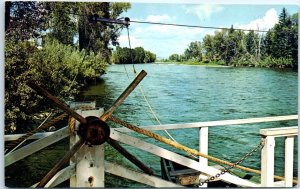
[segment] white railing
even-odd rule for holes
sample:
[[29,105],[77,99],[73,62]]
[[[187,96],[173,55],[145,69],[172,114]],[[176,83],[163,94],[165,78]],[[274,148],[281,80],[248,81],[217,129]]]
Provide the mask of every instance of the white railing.
[[[276,186],[281,187],[285,186],[286,187],[293,187],[293,167],[294,145],[294,137],[298,135],[298,127],[285,127],[283,128],[261,129],[260,133],[265,142],[264,146],[261,153],[261,173],[262,171],[261,180],[261,187],[272,187]],[[274,182],[274,159],[275,141],[275,137],[285,137],[285,152],[284,175],[285,179],[284,181]]]
[[[54,186],[70,178],[70,186],[75,187],[75,186],[88,187],[86,169],[93,175],[98,170],[97,174],[95,174],[96,182],[94,186],[104,186],[104,171],[129,179],[137,181],[151,186],[170,187],[180,186],[155,177],[147,175],[142,173],[130,170],[121,166],[104,161],[104,148],[102,144],[101,146],[88,148],[82,148],[81,152],[77,153],[76,157],[71,160],[70,166],[59,172],[47,186]],[[208,159],[200,157],[198,162],[142,140],[125,134],[127,132],[132,132],[131,130],[124,128],[111,129],[111,138],[134,147],[150,153],[204,173],[201,178],[205,179],[207,175],[215,175],[221,171],[208,165]],[[265,117],[260,118],[242,119],[202,122],[179,124],[172,124],[152,126],[143,126],[142,128],[149,130],[163,130],[189,128],[199,128],[199,150],[201,153],[208,154],[208,128],[214,126],[223,126],[247,124],[280,121],[297,120],[299,115],[289,115],[287,116]],[[69,136],[67,126],[63,129],[50,133],[38,133],[32,136],[32,139],[40,139],[5,156],[5,167],[36,152],[37,151],[65,137]],[[262,183],[260,184],[254,183],[248,180],[242,179],[234,175],[227,173],[220,176],[220,179],[241,186],[248,187],[271,186],[270,176],[272,172],[266,170],[273,165],[265,160],[263,166]],[[267,150],[266,149],[272,141],[272,136],[269,134],[276,132],[270,129],[261,135],[266,135],[267,141],[262,153],[266,153],[265,158],[271,157],[272,148]],[[290,177],[291,163],[290,159],[285,162],[286,172],[285,176],[286,180],[286,185],[291,186]],[[5,141],[14,140],[22,135],[5,135]],[[285,131],[281,130],[281,134],[276,136],[294,137]],[[85,116],[94,114],[99,112],[82,111],[81,113]],[[291,146],[293,139],[286,139],[286,146]],[[74,144],[76,137],[71,136],[70,145]],[[286,154],[292,154],[291,148],[286,148]],[[90,167],[91,163],[101,165],[93,168]],[[88,159],[83,155],[89,153]],[[125,174],[126,171],[131,174]],[[101,153],[97,153],[100,149]],[[293,131],[298,128],[293,128]],[[74,170],[74,163],[76,167]]]

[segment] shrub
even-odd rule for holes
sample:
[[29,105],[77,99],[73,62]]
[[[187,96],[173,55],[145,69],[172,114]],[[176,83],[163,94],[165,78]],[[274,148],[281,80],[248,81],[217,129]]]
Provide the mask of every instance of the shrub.
[[100,54],[91,53],[86,56],[84,51],[79,52],[75,47],[64,45],[56,41],[47,41],[42,49],[37,49],[35,45],[28,42],[22,42],[15,44],[8,41],[5,45],[6,54],[5,55],[5,111],[6,109],[5,116],[6,132],[24,132],[27,128],[23,127],[30,121],[32,121],[32,114],[33,114],[51,107],[47,100],[39,96],[26,85],[27,80],[31,80],[45,88],[54,95],[62,99],[66,100],[79,93],[79,91],[85,82],[99,78],[104,71],[106,66],[104,60]]

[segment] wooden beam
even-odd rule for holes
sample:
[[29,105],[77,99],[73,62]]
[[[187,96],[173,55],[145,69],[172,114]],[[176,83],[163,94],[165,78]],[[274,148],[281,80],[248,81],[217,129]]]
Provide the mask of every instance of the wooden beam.
[[181,186],[176,184],[162,179],[154,176],[150,176],[150,175],[132,170],[129,169],[119,165],[105,161],[105,172],[119,176],[125,178],[144,184],[155,187],[183,187]]
[[62,139],[68,136],[69,136],[69,131],[68,127],[65,127],[53,133],[53,134],[46,137],[33,142],[5,156],[5,167],[6,167],[38,151]]
[[106,121],[112,114],[117,108],[129,95],[143,79],[147,74],[148,73],[143,70],[142,70],[130,84],[123,92],[113,104],[107,111],[102,114],[100,118],[102,121]]
[[[199,152],[203,153],[204,154],[208,154],[208,127],[200,127],[199,130]],[[199,157],[199,163],[203,166],[208,166],[208,159],[201,157]],[[207,183],[204,183],[201,187],[207,187]],[[206,179],[207,179],[207,176],[201,175]],[[199,178],[200,180],[200,176],[199,174]]]
[[84,141],[81,139],[74,145],[70,151],[65,154],[63,158],[59,160],[49,172],[45,175],[37,186],[38,187],[44,187],[52,178],[61,168],[69,162],[71,157],[84,145]]
[[269,136],[265,138],[265,143],[262,149],[261,154],[261,186],[264,187],[273,187],[274,185],[274,176],[273,178],[274,172],[274,153],[275,143],[275,139],[273,136]]
[[285,180],[285,187],[292,187],[293,185],[293,171],[294,153],[294,136],[289,136],[285,138],[285,167],[284,165],[285,172],[285,176],[284,174]]
[[[244,124],[248,124],[266,122],[284,121],[291,120],[296,120],[298,119],[298,115],[289,115],[285,116],[276,116],[270,117],[252,118],[244,119],[224,120],[218,121],[198,122],[191,123],[173,124],[156,125],[148,126],[142,126],[141,128],[149,130],[164,130],[188,128],[210,127],[215,126],[239,125]],[[115,130],[117,130],[121,132],[132,132],[132,130],[125,128],[115,128]]]
[[294,136],[298,135],[298,126],[293,126],[295,127],[284,127],[276,128],[262,129],[260,130],[260,134],[264,136],[272,136],[276,137],[287,136]]
[[61,170],[54,176],[52,178],[45,186],[46,188],[53,187],[54,187],[69,179],[71,176],[75,175],[75,164],[73,164]]
[[[28,138],[27,140],[37,139],[44,138],[44,137],[52,135],[55,132],[44,132],[42,133],[36,133]],[[4,138],[5,141],[11,141],[16,140],[21,137],[25,135],[26,134],[12,134],[10,135],[5,135]]]
[[[116,140],[129,145],[133,146],[137,148],[148,152],[172,161],[185,166],[202,172],[203,173],[210,175],[215,175],[219,173],[221,171],[213,167],[208,166],[204,167],[200,163],[196,161],[180,155],[165,149],[136,138],[116,131],[112,131],[110,137]],[[236,184],[240,186],[251,187],[257,187],[261,186],[250,181],[242,179],[236,176],[232,175],[228,173],[224,173],[226,174],[220,176],[220,180],[221,179],[228,182]]]
[[70,108],[56,97],[51,94],[46,90],[44,89],[40,86],[31,81],[27,82],[27,85],[34,90],[40,95],[47,98],[47,99],[53,103],[61,109],[68,114],[73,117],[81,123],[84,124],[86,124],[86,122],[85,118],[80,115]]
[[[92,186],[95,187],[104,187],[104,149],[104,144],[98,145],[90,146],[84,145],[74,156],[70,161],[71,164],[76,163],[76,176],[72,176],[70,179],[70,187],[82,187],[87,188]],[[86,110],[88,111],[77,110],[77,113],[84,117],[90,116],[94,116],[98,117],[105,112],[103,108],[95,110]],[[79,139],[78,135],[71,135],[70,140],[70,149]],[[93,182],[89,184],[88,180],[91,176],[93,178]],[[76,125],[78,126],[80,122],[76,121]]]

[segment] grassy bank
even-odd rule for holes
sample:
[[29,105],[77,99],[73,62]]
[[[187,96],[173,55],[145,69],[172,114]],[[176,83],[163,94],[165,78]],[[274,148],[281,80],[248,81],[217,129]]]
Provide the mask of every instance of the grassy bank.
[[161,64],[170,64],[185,65],[200,66],[215,67],[229,67],[224,64],[217,62],[206,62],[208,63],[204,62],[190,61],[175,62],[173,61],[158,61],[154,63]]

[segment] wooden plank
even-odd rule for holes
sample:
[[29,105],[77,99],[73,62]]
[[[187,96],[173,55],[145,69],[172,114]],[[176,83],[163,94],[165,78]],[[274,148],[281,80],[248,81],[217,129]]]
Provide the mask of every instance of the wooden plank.
[[[74,157],[71,161],[71,163],[76,163],[76,176],[72,176],[70,180],[70,187],[104,187],[104,144],[100,145],[96,145],[91,147],[85,145],[76,153]],[[78,110],[78,113],[84,117],[90,116],[94,116],[99,117],[104,111],[104,109],[99,109],[97,110],[92,110],[84,111]],[[70,146],[78,140],[78,136],[73,135],[70,139]],[[89,184],[88,179],[93,177],[93,182]],[[76,121],[77,126],[80,123]]]
[[[76,143],[80,138],[79,137],[76,133],[76,131],[73,131],[75,132],[70,134],[69,146],[70,150]],[[69,181],[71,189],[72,188],[73,188],[77,186],[77,181],[76,174],[71,176]],[[76,157],[76,153],[71,159],[70,157],[70,164],[69,162],[70,166],[72,164],[76,164],[76,160],[77,161],[75,157]],[[79,125],[79,121],[76,120],[75,123],[75,130],[77,130]],[[82,110],[78,109],[80,110],[76,110],[77,113],[81,115],[82,114]],[[76,108],[75,104],[73,108]],[[72,106],[73,102],[72,104],[69,106]]]
[[294,126],[292,127],[284,127],[276,128],[262,129],[260,130],[260,134],[264,136],[272,136],[276,137],[285,136],[293,136],[298,135],[298,126]]
[[[246,124],[257,123],[266,122],[283,121],[292,120],[296,120],[298,119],[298,115],[288,115],[286,116],[274,116],[270,117],[252,118],[244,119],[224,120],[218,121],[198,122],[191,123],[173,124],[156,125],[148,126],[142,126],[141,128],[149,130],[168,130],[173,129],[192,128],[207,127],[218,126],[237,125]],[[132,132],[132,131],[126,128],[115,128],[115,130],[117,130],[121,132]]]
[[[200,127],[199,130],[199,152],[203,153],[204,154],[208,154],[208,127]],[[199,163],[203,166],[208,166],[208,159],[201,157],[199,157]],[[207,183],[205,183],[201,186],[199,184],[199,187],[203,187],[207,187]],[[202,177],[206,179],[207,177],[208,176],[202,175]],[[200,179],[200,175],[199,176],[199,177],[198,181]]]
[[293,185],[293,166],[294,148],[294,138],[293,136],[289,136],[285,138],[285,176],[285,187],[292,187]]
[[160,178],[143,173],[132,170],[129,169],[119,165],[105,161],[105,172],[119,176],[125,178],[141,183],[151,186],[156,187],[183,187],[181,186],[176,184],[168,181],[166,181]]
[[177,176],[191,174],[200,174],[200,172],[196,170],[192,169],[181,169],[183,170],[178,170],[170,171],[170,176]]
[[[52,135],[55,132],[44,132],[42,133],[36,133],[27,139],[28,140],[34,139],[38,139],[48,136]],[[11,141],[16,140],[21,137],[25,135],[26,134],[12,134],[10,135],[5,135],[4,138],[5,141]]]
[[52,178],[45,186],[45,188],[54,187],[69,179],[71,176],[75,175],[75,164],[71,165],[61,170],[54,176]]
[[274,153],[275,143],[275,139],[273,136],[269,136],[265,138],[265,143],[263,149],[262,147],[261,156],[261,186],[264,187],[273,187],[274,185],[274,176],[273,178],[274,172]]
[[283,187],[281,188],[285,187],[285,181],[276,181],[278,182],[274,182],[274,187]]
[[96,106],[96,101],[92,101],[90,102],[84,101],[86,102],[74,102],[68,103],[70,107],[70,108],[74,109],[78,107],[84,106],[85,107],[91,107],[95,108]]
[[[221,172],[217,169],[213,167],[208,166],[204,167],[200,163],[196,161],[180,155],[165,149],[136,138],[113,130],[111,133],[110,137],[123,143],[133,146],[137,148],[151,153],[177,163],[196,170],[200,171],[209,175],[215,175]],[[240,186],[251,187],[259,187],[260,185],[254,183],[247,180],[242,179],[236,176],[232,175],[228,173],[224,173],[226,174],[220,176],[220,179]]]
[[76,187],[89,187],[91,186],[89,182],[88,181],[89,177],[93,177],[93,181],[92,186],[95,187],[104,187],[104,145],[95,146],[91,147],[85,145],[78,152],[76,155],[77,162],[76,167]]
[[65,127],[61,129],[57,131],[56,131],[51,135],[33,142],[5,156],[5,167],[10,165],[42,149],[68,136],[69,136],[69,129],[66,127]]

